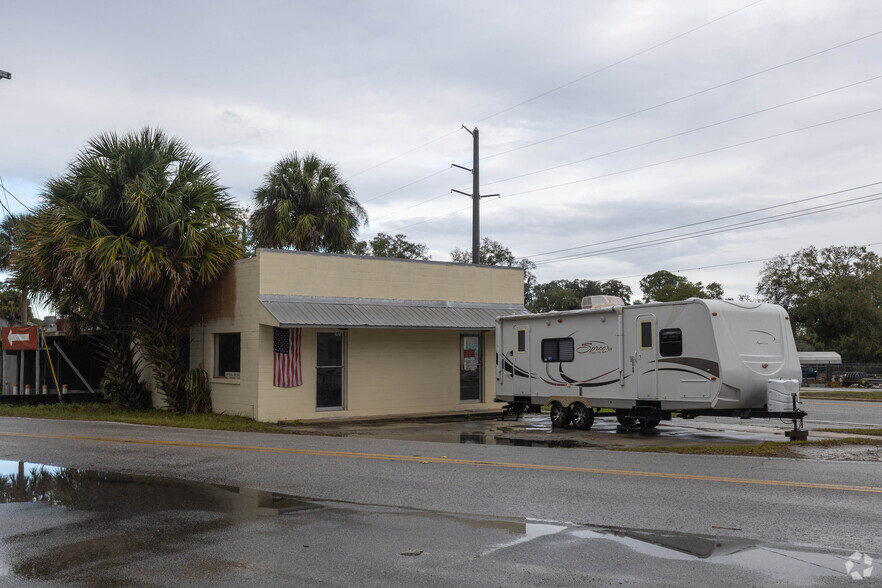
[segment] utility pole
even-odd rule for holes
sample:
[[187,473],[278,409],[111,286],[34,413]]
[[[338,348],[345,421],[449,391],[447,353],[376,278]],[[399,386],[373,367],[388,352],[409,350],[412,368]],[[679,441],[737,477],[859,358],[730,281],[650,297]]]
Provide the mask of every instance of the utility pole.
[[472,264],[478,264],[480,259],[480,199],[483,197],[499,197],[499,194],[484,195],[480,195],[479,170],[479,131],[476,126],[473,131],[462,125],[462,128],[472,135],[473,139],[473,167],[470,169],[457,164],[451,164],[451,167],[456,167],[472,173],[473,177],[473,185],[471,194],[454,189],[450,191],[472,197],[473,202],[472,237]]

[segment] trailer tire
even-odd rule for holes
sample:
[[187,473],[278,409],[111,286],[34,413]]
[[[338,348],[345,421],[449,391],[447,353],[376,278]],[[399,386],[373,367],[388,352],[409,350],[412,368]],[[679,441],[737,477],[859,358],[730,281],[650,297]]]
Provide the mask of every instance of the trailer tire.
[[655,418],[647,420],[641,419],[641,427],[644,429],[654,429],[660,424],[661,420],[660,418]]
[[571,418],[573,427],[582,430],[589,430],[593,424],[594,418],[594,414],[593,410],[588,408],[581,402],[575,402],[570,407]]
[[550,417],[553,427],[565,427],[569,425],[571,420],[571,412],[569,408],[563,406],[560,402],[555,401],[550,404]]
[[631,412],[627,409],[616,409],[616,418],[619,424],[623,426],[627,426],[626,416]]

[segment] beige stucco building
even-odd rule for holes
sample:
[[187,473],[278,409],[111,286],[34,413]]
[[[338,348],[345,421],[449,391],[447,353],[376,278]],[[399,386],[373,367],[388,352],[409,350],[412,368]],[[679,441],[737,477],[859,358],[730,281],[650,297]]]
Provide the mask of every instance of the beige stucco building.
[[271,250],[262,249],[254,258],[237,261],[223,278],[208,289],[190,331],[191,366],[200,366],[210,374],[214,412],[245,415],[266,421],[458,412],[499,407],[494,401],[495,316],[523,313],[523,273],[521,269]]

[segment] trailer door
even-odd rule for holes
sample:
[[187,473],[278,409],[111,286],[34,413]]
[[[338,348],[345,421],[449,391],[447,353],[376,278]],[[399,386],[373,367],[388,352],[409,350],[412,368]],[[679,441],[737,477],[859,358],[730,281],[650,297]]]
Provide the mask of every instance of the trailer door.
[[645,314],[637,316],[637,349],[634,354],[633,359],[637,381],[637,399],[657,399],[658,377],[657,373],[656,352],[657,347],[656,334],[656,317],[652,314]]
[[510,365],[507,374],[514,384],[513,390],[516,395],[527,396],[531,395],[531,373],[530,333],[528,324],[514,324],[513,335],[507,343],[505,351],[510,361]]

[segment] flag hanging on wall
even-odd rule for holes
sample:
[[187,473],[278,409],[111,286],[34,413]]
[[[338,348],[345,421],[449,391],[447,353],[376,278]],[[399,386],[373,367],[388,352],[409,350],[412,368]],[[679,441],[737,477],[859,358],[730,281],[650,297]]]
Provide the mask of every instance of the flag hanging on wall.
[[273,332],[274,369],[273,386],[278,387],[295,387],[302,385],[301,354],[301,328],[290,329],[274,327]]

